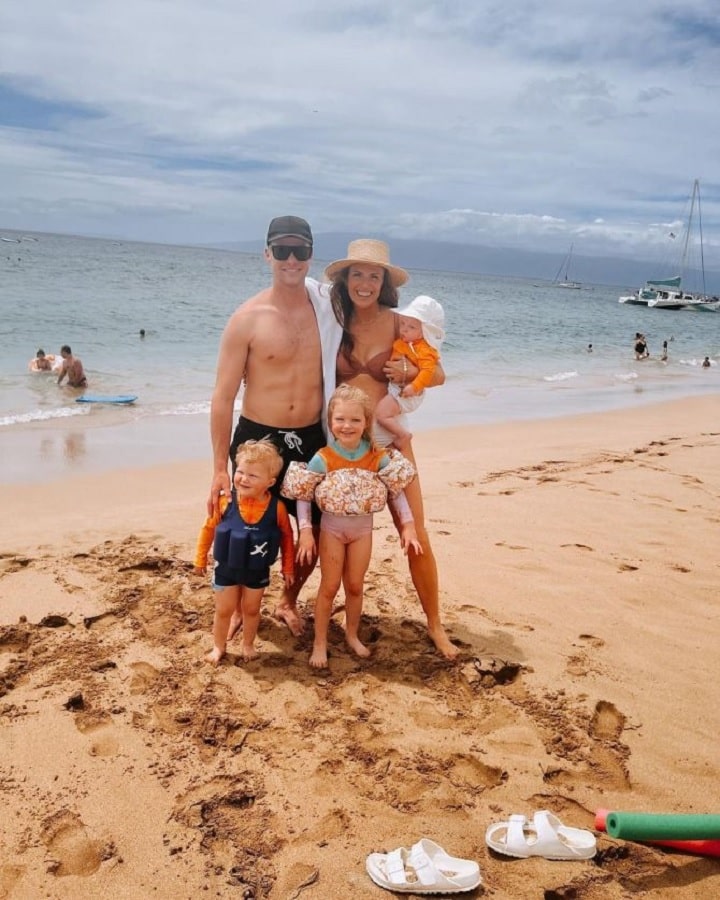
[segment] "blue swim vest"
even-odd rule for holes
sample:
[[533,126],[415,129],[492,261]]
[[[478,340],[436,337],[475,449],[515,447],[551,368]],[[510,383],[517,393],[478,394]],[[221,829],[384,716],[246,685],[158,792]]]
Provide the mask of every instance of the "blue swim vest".
[[269,568],[276,560],[280,547],[280,531],[277,521],[277,498],[272,496],[267,508],[260,521],[252,525],[245,522],[241,517],[237,502],[236,493],[233,489],[231,500],[216,530],[213,548],[213,554],[215,561],[241,573],[254,573]]

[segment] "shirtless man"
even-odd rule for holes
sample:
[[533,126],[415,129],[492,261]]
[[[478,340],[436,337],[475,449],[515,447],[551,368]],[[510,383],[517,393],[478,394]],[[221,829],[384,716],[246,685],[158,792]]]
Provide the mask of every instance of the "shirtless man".
[[73,357],[70,345],[63,345],[61,349],[61,355],[63,360],[57,382],[58,385],[62,383],[65,377],[67,376],[69,386],[76,388],[83,388],[87,386],[87,381],[82,363],[78,357]]
[[[233,313],[222,335],[218,359],[216,381],[211,403],[210,422],[214,462],[214,473],[208,505],[209,514],[216,510],[220,491],[230,494],[231,487],[227,464],[235,446],[247,440],[271,436],[282,454],[286,468],[291,460],[308,461],[325,442],[321,419],[324,403],[324,385],[320,335],[327,320],[333,316],[329,301],[318,306],[318,296],[311,296],[305,282],[311,260],[313,241],[310,226],[305,220],[292,216],[282,216],[272,220],[268,229],[265,257],[271,269],[272,285],[245,302]],[[296,602],[299,591],[316,564],[314,559],[308,565],[298,567],[294,584],[285,590],[275,613],[297,637],[305,625],[297,611]],[[244,387],[240,417],[231,442],[234,403],[243,382]],[[323,347],[328,362],[332,358],[333,367],[330,390],[334,387],[334,360],[339,340],[331,347]],[[284,469],[276,483],[278,489],[284,477]],[[231,634],[239,623],[231,623]]]

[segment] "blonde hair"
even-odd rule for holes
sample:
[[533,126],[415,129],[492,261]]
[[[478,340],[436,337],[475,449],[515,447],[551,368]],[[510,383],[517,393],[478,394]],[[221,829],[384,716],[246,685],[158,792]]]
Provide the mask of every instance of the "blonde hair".
[[342,384],[335,389],[328,403],[328,411],[327,416],[329,430],[335,406],[338,402],[352,403],[356,403],[360,405],[363,411],[365,418],[365,426],[361,437],[374,446],[372,435],[372,428],[374,413],[374,409],[372,401],[368,394],[360,388],[347,384]]
[[241,459],[249,463],[258,463],[265,464],[273,478],[277,478],[283,466],[283,460],[277,448],[269,438],[264,438],[260,440],[249,440],[239,445],[235,458],[236,467]]

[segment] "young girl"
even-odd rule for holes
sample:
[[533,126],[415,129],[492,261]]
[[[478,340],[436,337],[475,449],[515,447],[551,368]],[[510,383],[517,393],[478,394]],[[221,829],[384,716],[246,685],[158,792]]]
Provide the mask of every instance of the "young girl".
[[256,658],[255,640],[259,624],[262,597],[270,579],[270,568],[281,550],[283,576],[286,588],[293,584],[294,576],[294,538],[287,511],[281,500],[271,496],[268,489],[276,480],[282,468],[282,458],[272,441],[265,439],[258,441],[247,441],[238,447],[231,499],[220,497],[220,513],[208,518],[200,531],[195,558],[195,573],[205,575],[209,550],[212,543],[215,562],[213,586],[215,592],[215,610],[213,630],[213,649],[206,658],[216,666],[225,655],[227,642],[243,627],[241,654],[245,660]]
[[375,448],[371,440],[372,404],[365,391],[342,384],[333,394],[328,405],[328,428],[333,438],[328,445],[313,456],[306,468],[296,462],[291,464],[282,489],[283,495],[296,497],[299,532],[297,560],[301,564],[314,557],[315,549],[309,502],[313,497],[322,511],[319,542],[321,580],[315,606],[315,633],[310,665],[319,669],[327,666],[327,637],[334,599],[342,582],[345,591],[346,639],[349,646],[359,657],[369,657],[370,650],[359,640],[358,632],[362,611],[364,580],[371,558],[373,514],[385,505],[388,490],[395,496],[390,500],[401,521],[401,545],[406,554],[411,546],[416,553],[422,553],[409,506],[402,490],[416,475],[414,468],[402,455]]

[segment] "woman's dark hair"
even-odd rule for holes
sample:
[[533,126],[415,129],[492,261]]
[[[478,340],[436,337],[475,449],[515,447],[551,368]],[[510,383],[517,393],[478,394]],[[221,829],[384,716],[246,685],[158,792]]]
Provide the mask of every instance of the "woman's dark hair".
[[[332,306],[336,319],[343,329],[343,334],[340,346],[340,353],[349,358],[353,356],[354,340],[349,330],[354,314],[354,306],[350,298],[347,286],[347,279],[350,266],[339,272],[333,279],[330,294]],[[391,283],[389,271],[385,269],[382,285],[378,301],[380,305],[395,309],[398,305],[398,295],[397,288]]]

